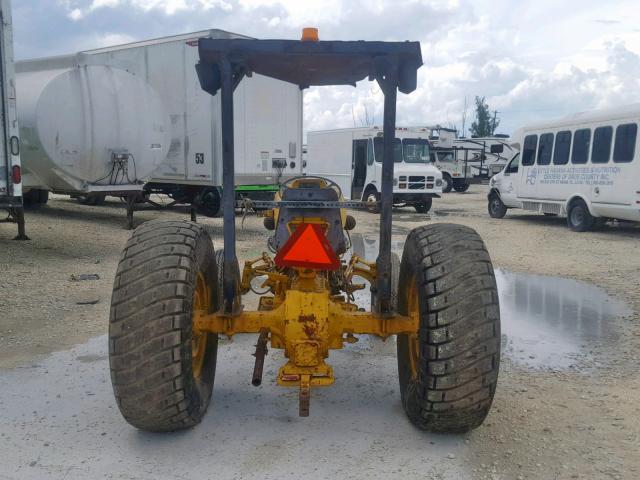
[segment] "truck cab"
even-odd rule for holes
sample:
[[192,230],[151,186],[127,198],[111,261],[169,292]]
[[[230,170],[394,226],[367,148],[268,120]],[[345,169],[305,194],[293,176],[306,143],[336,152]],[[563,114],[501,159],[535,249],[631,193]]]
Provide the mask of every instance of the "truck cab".
[[[381,183],[383,152],[383,140],[382,131],[375,127],[333,130],[308,133],[308,159],[306,172],[311,175],[320,175],[330,178],[340,186],[346,197],[355,200],[367,201],[371,203],[370,211],[376,211],[381,189]],[[418,213],[425,213],[430,210],[433,198],[438,198],[442,193],[442,174],[430,161],[430,145],[427,131],[422,134],[414,129],[397,128],[394,143],[394,178],[393,203],[397,206],[413,206]]]

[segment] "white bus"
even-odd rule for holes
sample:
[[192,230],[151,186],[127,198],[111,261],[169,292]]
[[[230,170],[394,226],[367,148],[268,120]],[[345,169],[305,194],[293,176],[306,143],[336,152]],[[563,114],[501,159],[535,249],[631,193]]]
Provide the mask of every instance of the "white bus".
[[520,208],[549,215],[566,215],[568,227],[575,231],[585,231],[610,219],[640,221],[640,149],[638,145],[638,124],[640,120],[640,103],[613,109],[581,113],[552,122],[535,124],[521,129],[513,137],[521,152],[512,159],[501,172],[492,178],[488,198],[488,213],[495,218],[503,218],[508,208]]
[[[347,199],[367,201],[373,203],[379,199],[381,181],[383,138],[382,129],[377,127],[364,127],[308,132],[307,137],[308,156],[305,173],[329,178],[338,184]],[[442,193],[442,174],[430,161],[429,129],[417,128],[396,128],[394,155],[394,180],[393,201],[396,206],[413,206],[418,213],[425,213],[430,210],[433,198],[438,198]],[[370,210],[375,211],[376,207],[372,206]]]

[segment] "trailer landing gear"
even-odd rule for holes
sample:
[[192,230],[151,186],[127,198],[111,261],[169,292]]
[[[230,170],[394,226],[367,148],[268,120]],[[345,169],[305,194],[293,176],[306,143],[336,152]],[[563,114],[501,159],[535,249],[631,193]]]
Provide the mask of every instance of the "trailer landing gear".
[[8,209],[8,216],[4,219],[0,221],[0,223],[16,223],[18,228],[18,235],[13,240],[24,241],[31,239],[26,235],[24,213],[24,209],[21,207],[13,207]]

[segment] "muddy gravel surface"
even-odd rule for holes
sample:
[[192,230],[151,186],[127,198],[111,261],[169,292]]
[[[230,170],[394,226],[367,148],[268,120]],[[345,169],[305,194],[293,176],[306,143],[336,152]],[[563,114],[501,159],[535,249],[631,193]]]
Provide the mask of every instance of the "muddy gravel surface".
[[[310,419],[298,419],[296,392],[275,386],[275,376],[282,359],[280,352],[270,352],[265,367],[265,380],[259,389],[250,386],[254,338],[241,336],[222,346],[212,406],[203,423],[190,432],[164,435],[143,434],[130,427],[120,418],[110,387],[105,337],[113,278],[121,250],[128,236],[123,205],[115,200],[98,207],[83,206],[63,196],[53,196],[47,206],[27,213],[28,242],[14,242],[15,226],[0,224],[0,450],[0,478],[301,478],[309,478],[546,479],[640,479],[640,225],[611,223],[598,231],[582,234],[569,232],[563,219],[510,211],[502,221],[489,218],[486,212],[486,187],[474,186],[465,194],[450,193],[435,201],[430,214],[417,214],[411,208],[394,209],[393,249],[399,252],[410,229],[431,222],[461,223],[477,229],[486,243],[495,265],[501,300],[503,359],[494,406],[484,426],[466,435],[431,435],[416,431],[406,419],[400,405],[393,343],[363,338],[360,343],[330,356],[338,380],[332,388],[313,390]],[[237,218],[239,258],[260,256],[267,237],[260,218]],[[358,224],[352,236],[353,250],[373,260],[377,252],[377,216],[356,211]],[[160,211],[144,206],[135,215],[136,224],[153,219],[188,219],[186,210]],[[222,240],[222,218],[200,218],[219,248]]]

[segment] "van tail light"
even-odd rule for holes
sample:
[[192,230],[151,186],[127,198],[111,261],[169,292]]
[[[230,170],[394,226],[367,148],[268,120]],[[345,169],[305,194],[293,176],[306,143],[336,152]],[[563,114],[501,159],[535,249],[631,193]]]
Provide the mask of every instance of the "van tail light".
[[15,164],[12,168],[12,180],[13,184],[20,184],[21,182],[21,167]]

